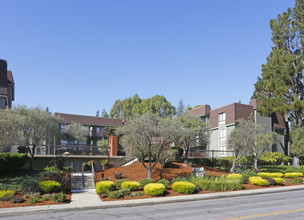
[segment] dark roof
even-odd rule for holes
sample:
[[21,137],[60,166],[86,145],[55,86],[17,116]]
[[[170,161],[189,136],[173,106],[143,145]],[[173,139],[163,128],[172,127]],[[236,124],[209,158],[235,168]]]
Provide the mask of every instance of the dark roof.
[[200,106],[195,108],[188,111],[187,114],[190,116],[198,117],[199,116],[205,115],[209,115],[211,110],[210,105],[202,105]]
[[14,82],[13,75],[11,71],[7,71],[7,76],[8,84],[14,84]]
[[275,128],[284,129],[286,128],[285,123],[284,117],[280,114],[278,113],[274,113],[271,115],[272,119],[273,127]]
[[55,115],[60,116],[64,121],[68,123],[75,122],[80,123],[84,125],[88,125],[103,126],[117,127],[122,126],[122,124],[123,120],[119,119],[115,119],[98,117],[90,116],[79,115],[60,113],[55,113]]

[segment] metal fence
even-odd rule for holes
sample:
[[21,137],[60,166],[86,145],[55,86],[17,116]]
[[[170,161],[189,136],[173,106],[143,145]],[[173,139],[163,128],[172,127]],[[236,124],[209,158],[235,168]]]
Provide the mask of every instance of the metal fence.
[[212,150],[195,150],[197,151],[192,151],[188,153],[188,158],[216,158],[221,157],[234,156],[234,151],[230,151]]
[[36,149],[36,155],[58,155],[62,154],[71,155],[83,155],[81,156],[89,155],[108,156],[109,152],[109,147],[92,146],[78,145],[57,145],[55,146],[37,146]]

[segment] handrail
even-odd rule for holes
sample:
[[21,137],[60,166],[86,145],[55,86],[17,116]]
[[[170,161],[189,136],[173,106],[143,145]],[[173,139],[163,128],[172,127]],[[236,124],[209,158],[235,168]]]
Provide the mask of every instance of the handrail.
[[94,165],[93,161],[91,165],[92,170],[92,174],[94,183],[95,186],[95,174]]

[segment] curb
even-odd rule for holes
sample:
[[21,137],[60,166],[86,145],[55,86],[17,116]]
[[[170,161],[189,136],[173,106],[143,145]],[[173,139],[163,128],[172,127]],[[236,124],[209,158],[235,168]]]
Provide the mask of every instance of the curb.
[[235,191],[222,192],[202,194],[189,195],[169,197],[159,198],[154,198],[133,200],[113,201],[105,202],[101,202],[97,205],[76,205],[72,204],[73,203],[61,205],[38,206],[20,207],[6,208],[0,209],[0,217],[3,217],[36,214],[63,212],[70,211],[102,209],[110,208],[127,207],[131,207],[148,205],[165,204],[181,202],[197,201],[202,200],[216,199],[234,197],[256,195],[276,193],[294,191],[300,190],[304,190],[304,185],[298,185],[294,186],[287,186],[274,188],[264,189],[243,190]]

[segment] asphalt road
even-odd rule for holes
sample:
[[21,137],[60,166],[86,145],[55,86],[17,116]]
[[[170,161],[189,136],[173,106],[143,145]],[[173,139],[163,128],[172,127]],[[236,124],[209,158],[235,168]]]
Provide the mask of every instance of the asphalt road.
[[20,219],[25,220],[48,219],[57,220],[83,220],[100,219],[104,220],[109,219],[120,219],[124,220],[128,219],[132,220],[143,219],[163,219],[167,220],[174,219],[174,220],[181,219],[185,220],[189,219],[193,220],[198,219],[202,220],[203,219],[256,219],[299,219],[304,220],[304,190],[298,191],[250,196],[244,196],[228,198],[176,203],[148,206],[129,207],[92,210],[74,211],[68,212],[41,214],[26,215],[10,217],[5,217],[5,219],[10,220]]

